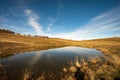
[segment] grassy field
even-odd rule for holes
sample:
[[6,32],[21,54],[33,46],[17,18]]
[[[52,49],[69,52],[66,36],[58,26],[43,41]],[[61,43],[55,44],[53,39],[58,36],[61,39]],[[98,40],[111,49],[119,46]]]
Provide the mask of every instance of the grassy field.
[[101,39],[92,40],[80,41],[67,40],[63,39],[55,38],[45,38],[37,37],[25,36],[18,34],[8,33],[0,32],[0,56],[5,56],[17,53],[23,52],[36,50],[40,50],[52,48],[67,46],[79,46],[91,48],[95,48],[99,50],[100,50],[107,55],[113,54],[117,54],[120,55],[120,37],[111,38]]
[[[69,67],[67,66],[62,69],[64,70],[60,72],[65,75],[61,77],[61,80],[75,80],[75,77],[73,76],[77,70],[77,68],[80,68],[85,75],[85,80],[119,80],[120,78],[120,60],[119,62],[120,56],[120,37],[108,38],[100,39],[90,40],[78,41],[68,40],[56,38],[47,38],[35,37],[20,35],[21,34],[10,33],[0,32],[0,57],[6,56],[18,53],[31,51],[36,50],[41,50],[46,49],[59,47],[72,46],[78,46],[90,48],[95,48],[103,52],[105,55],[104,60],[105,58],[105,62],[103,64],[102,61],[98,58],[93,58],[88,61],[89,62],[84,61],[84,59],[81,61],[80,62],[78,58],[71,62],[71,64]],[[25,72],[23,78],[23,80],[28,80],[30,76],[28,73],[30,72]],[[45,80],[45,77],[46,76],[42,75],[39,77],[40,78],[35,80]],[[52,76],[50,80],[52,80],[53,77],[54,79],[54,74],[51,74]],[[1,65],[0,65],[1,68],[3,66]],[[44,78],[44,79],[41,79],[41,77]],[[49,77],[48,75],[47,77]]]
[[[116,37],[112,38],[98,39],[94,40],[80,41],[76,41],[73,45],[85,47],[90,48],[95,48],[101,51],[105,54],[104,61],[104,62],[99,58],[95,57],[97,58],[91,58],[87,61],[83,59],[82,60],[77,57],[76,56],[75,60],[70,62],[69,66],[67,66],[63,67],[63,71],[62,69],[59,76],[61,77],[58,80],[83,80],[81,76],[80,75],[84,74],[84,80],[120,80],[120,60],[119,62],[120,56],[120,39],[119,37]],[[35,80],[55,80],[56,78],[55,79],[55,74],[49,73],[51,74],[43,74],[37,77]],[[34,79],[29,75],[31,75],[30,72],[32,72],[29,68],[27,71],[25,71],[23,78],[23,80],[32,79]],[[78,79],[76,79],[75,75],[77,74],[79,76]],[[32,75],[34,74],[34,70],[33,73]],[[80,73],[83,72],[82,74]]]
[[115,54],[120,55],[120,37],[116,37],[112,38],[108,38],[100,39],[90,40],[84,41],[80,41],[78,45],[83,47],[94,48],[95,48],[103,52],[104,54],[108,55]]
[[37,50],[41,50],[46,49],[59,47],[68,46],[72,46],[74,42],[75,41],[69,40],[60,39],[54,38],[47,38],[35,37],[20,35],[21,34],[6,33],[0,32],[0,57],[14,54],[22,52]]

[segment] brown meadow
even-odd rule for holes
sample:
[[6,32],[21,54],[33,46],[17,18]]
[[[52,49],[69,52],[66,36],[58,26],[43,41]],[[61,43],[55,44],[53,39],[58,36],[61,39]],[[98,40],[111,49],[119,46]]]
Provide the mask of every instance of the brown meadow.
[[[10,33],[0,32],[0,57],[12,55],[18,53],[31,51],[36,50],[40,50],[52,48],[70,46],[78,46],[82,47],[93,48],[97,49],[101,51],[105,54],[104,61],[105,59],[104,63],[101,59],[97,58],[92,58],[87,61],[83,60],[85,59],[79,60],[79,58],[75,58],[75,60],[70,62],[69,66],[67,66],[63,67],[63,70],[61,70],[60,75],[60,79],[57,80],[76,80],[76,77],[74,76],[77,70],[77,68],[80,68],[83,73],[84,71],[85,76],[84,80],[119,80],[120,78],[120,60],[119,62],[120,56],[120,37],[107,38],[101,39],[90,40],[78,41],[68,40],[56,38],[40,37],[32,36],[28,36],[12,33]],[[53,73],[48,74],[44,73],[40,75],[40,76],[36,78],[37,77],[32,76],[34,73],[35,72],[31,73],[32,72],[30,69],[26,69],[23,74],[23,80],[44,80],[48,80],[49,77],[49,80],[56,80]],[[0,79],[3,80],[8,80],[7,77],[8,76],[1,76]],[[0,70],[2,70],[4,66],[5,65],[0,64]],[[46,78],[47,76],[47,79]]]

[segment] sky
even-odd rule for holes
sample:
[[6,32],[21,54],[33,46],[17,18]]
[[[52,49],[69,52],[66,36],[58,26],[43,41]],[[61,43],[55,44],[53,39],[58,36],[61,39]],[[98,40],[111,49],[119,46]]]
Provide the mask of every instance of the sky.
[[0,0],[0,28],[3,29],[8,29],[13,31],[17,33],[35,35],[39,35],[52,37],[69,39],[76,40],[84,40],[91,39],[104,38],[109,37],[120,36],[120,0]]

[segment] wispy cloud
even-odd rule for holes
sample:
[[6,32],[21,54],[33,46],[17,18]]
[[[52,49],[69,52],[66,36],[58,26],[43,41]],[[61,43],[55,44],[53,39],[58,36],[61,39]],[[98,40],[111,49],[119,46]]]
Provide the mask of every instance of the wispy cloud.
[[[116,8],[106,13],[100,15],[93,18],[86,24],[77,30],[69,33],[64,33],[63,37],[62,35],[61,37],[69,39],[73,39],[77,40],[84,39],[92,39],[96,38],[105,37],[108,35],[109,32],[109,35],[114,32],[116,31],[120,31],[120,17],[119,12],[120,14],[120,7],[119,7],[117,8]],[[107,35],[105,35],[106,33]],[[115,36],[114,34],[113,36]]]
[[4,24],[1,26],[6,27],[16,29],[17,27],[16,26],[6,25],[8,24]]
[[0,17],[0,21],[3,21],[2,17],[1,19]]
[[6,24],[2,24],[1,23],[0,28],[13,30],[21,31],[25,31],[26,30],[17,26],[10,25]]
[[8,9],[11,14],[17,17],[19,16],[11,9]]
[[25,13],[28,18],[28,24],[35,29],[36,33],[39,35],[43,35],[44,33],[42,29],[42,27],[40,23],[39,24],[38,20],[40,17],[33,11],[29,9],[25,9]]
[[55,19],[50,17],[48,18],[49,22],[47,29],[48,32],[51,32],[52,30],[52,26],[54,25]]
[[[120,11],[120,7],[119,7],[117,8],[116,8],[112,10],[105,13],[104,13],[92,18],[92,19],[88,21],[88,23],[82,26],[78,29],[72,32],[60,33],[53,34],[51,33],[44,33],[47,31],[43,31],[42,27],[43,29],[43,27],[39,21],[40,17],[32,10],[28,9],[25,9],[25,13],[27,17],[27,22],[31,27],[35,29],[36,33],[39,35],[47,35],[51,37],[59,37],[69,39],[77,40],[92,39],[96,38],[107,37],[119,35],[120,37],[120,33],[117,33],[114,32],[118,31],[120,32],[120,14],[119,16]],[[52,28],[52,27],[54,24],[56,20],[56,18],[49,18],[49,20],[47,30],[49,32],[51,32]],[[60,10],[61,8],[61,6],[59,6]],[[116,34],[112,34],[114,33],[115,33]],[[59,4],[61,5],[61,3]]]
[[50,17],[48,18],[50,22],[49,25],[48,23],[47,31],[50,32],[52,31],[52,27],[59,17],[62,9],[63,5],[61,0],[57,0],[58,6],[57,14],[56,14],[55,18]]
[[62,1],[60,0],[58,0],[58,11],[56,17],[57,19],[59,17],[62,9],[63,4],[62,6]]

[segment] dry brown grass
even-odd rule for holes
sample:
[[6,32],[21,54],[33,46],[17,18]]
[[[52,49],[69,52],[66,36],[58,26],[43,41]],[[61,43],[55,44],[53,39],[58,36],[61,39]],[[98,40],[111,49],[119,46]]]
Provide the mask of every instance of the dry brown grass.
[[[76,71],[77,66],[78,67],[84,72],[85,76],[84,80],[119,80],[120,78],[120,65],[116,62],[120,62],[119,61],[115,62],[116,63],[110,61],[106,58],[105,57],[105,62],[104,62],[99,58],[91,58],[87,61],[83,60],[79,60],[79,62],[77,57],[73,63],[72,65],[71,63],[69,67],[65,67],[63,68],[67,70],[65,72],[66,74],[68,70],[69,73],[72,73],[74,75]],[[115,57],[117,56],[115,56],[111,58],[113,58],[113,61],[117,60],[116,59]],[[81,66],[78,66],[79,65]]]
[[91,65],[89,66],[88,67],[86,71],[83,72],[89,71],[85,74],[89,74],[90,78],[90,80],[99,80],[103,79],[108,80],[116,80],[114,79],[119,80],[120,78],[120,60],[119,62],[120,56],[120,37],[115,37],[117,38],[113,38],[99,39],[93,40],[81,41],[79,44],[79,46],[91,48],[95,48],[101,51],[106,55],[104,59],[107,61],[105,63],[101,63],[99,59],[94,59],[94,58],[91,60],[90,61]]
[[92,40],[80,41],[78,45],[83,47],[94,48],[95,48],[101,51],[105,54],[108,55],[115,54],[120,55],[120,37],[115,37],[117,38],[110,38],[100,39]]
[[[23,77],[23,80],[76,80],[75,74],[77,70],[77,68],[80,68],[82,72],[83,71],[85,75],[84,80],[119,80],[120,78],[120,65],[113,62],[110,62],[108,58],[105,58],[105,62],[99,58],[98,57],[90,58],[86,61],[86,59],[85,61],[83,57],[82,59],[77,57],[76,56],[75,60],[70,62],[68,66],[63,67],[63,71],[62,69],[61,72],[57,72],[62,74],[57,75],[60,77],[58,78],[54,77],[56,76],[56,73],[52,73],[48,74],[49,73],[43,73],[37,77],[33,76],[32,78],[31,75],[31,74],[35,74],[34,73],[34,71],[26,70]],[[116,56],[112,57],[114,61],[115,57]],[[31,73],[32,71],[33,73]]]
[[[51,72],[43,72],[39,74],[36,74],[36,71],[33,70],[32,72],[32,69],[28,68],[24,70],[26,71],[23,72],[22,80],[65,80],[63,74],[61,72],[57,72],[59,73],[59,76],[56,76],[56,74]],[[66,77],[66,76],[65,75],[65,77]]]
[[2,63],[1,65],[0,63],[0,70],[3,66]]
[[[84,59],[80,61],[79,59],[75,59],[75,61],[70,62],[71,64],[70,66],[66,67],[63,68],[64,74],[63,72],[64,76],[61,76],[61,80],[75,80],[74,76],[75,70],[76,72],[76,67],[80,67],[85,74],[85,80],[102,80],[100,79],[109,80],[115,80],[120,79],[120,60],[119,62],[120,56],[120,37],[113,38],[99,39],[94,40],[78,41],[66,40],[62,39],[50,38],[40,38],[36,37],[24,36],[16,34],[0,33],[0,56],[9,55],[16,53],[22,52],[35,50],[39,50],[51,48],[67,46],[78,46],[90,48],[95,48],[101,51],[106,55],[104,59],[105,59],[106,62],[104,63],[98,58],[92,58],[88,60],[90,61],[85,61]],[[36,80],[46,80],[46,77],[49,77],[49,75],[43,74],[45,75],[41,74]],[[25,72],[24,77],[23,79],[25,80],[32,75],[29,73],[30,71],[27,72]],[[54,75],[56,74],[51,74],[52,78],[51,76],[50,79],[54,78]]]
[[59,39],[55,38],[41,38],[37,37],[25,36],[17,34],[1,33],[0,34],[0,56],[4,56],[13,54],[23,52],[36,50],[40,50],[59,47],[69,46],[73,45],[74,41],[70,40]]
[[0,56],[4,56],[9,55],[16,53],[25,52],[27,51],[40,50],[46,49],[59,47],[70,46],[79,46],[91,48],[95,48],[102,51],[104,54],[108,55],[115,54],[119,54],[120,56],[120,37],[113,38],[99,39],[94,40],[78,41],[68,40],[56,38],[43,38],[37,37],[25,36],[18,34],[1,33],[0,33]]

